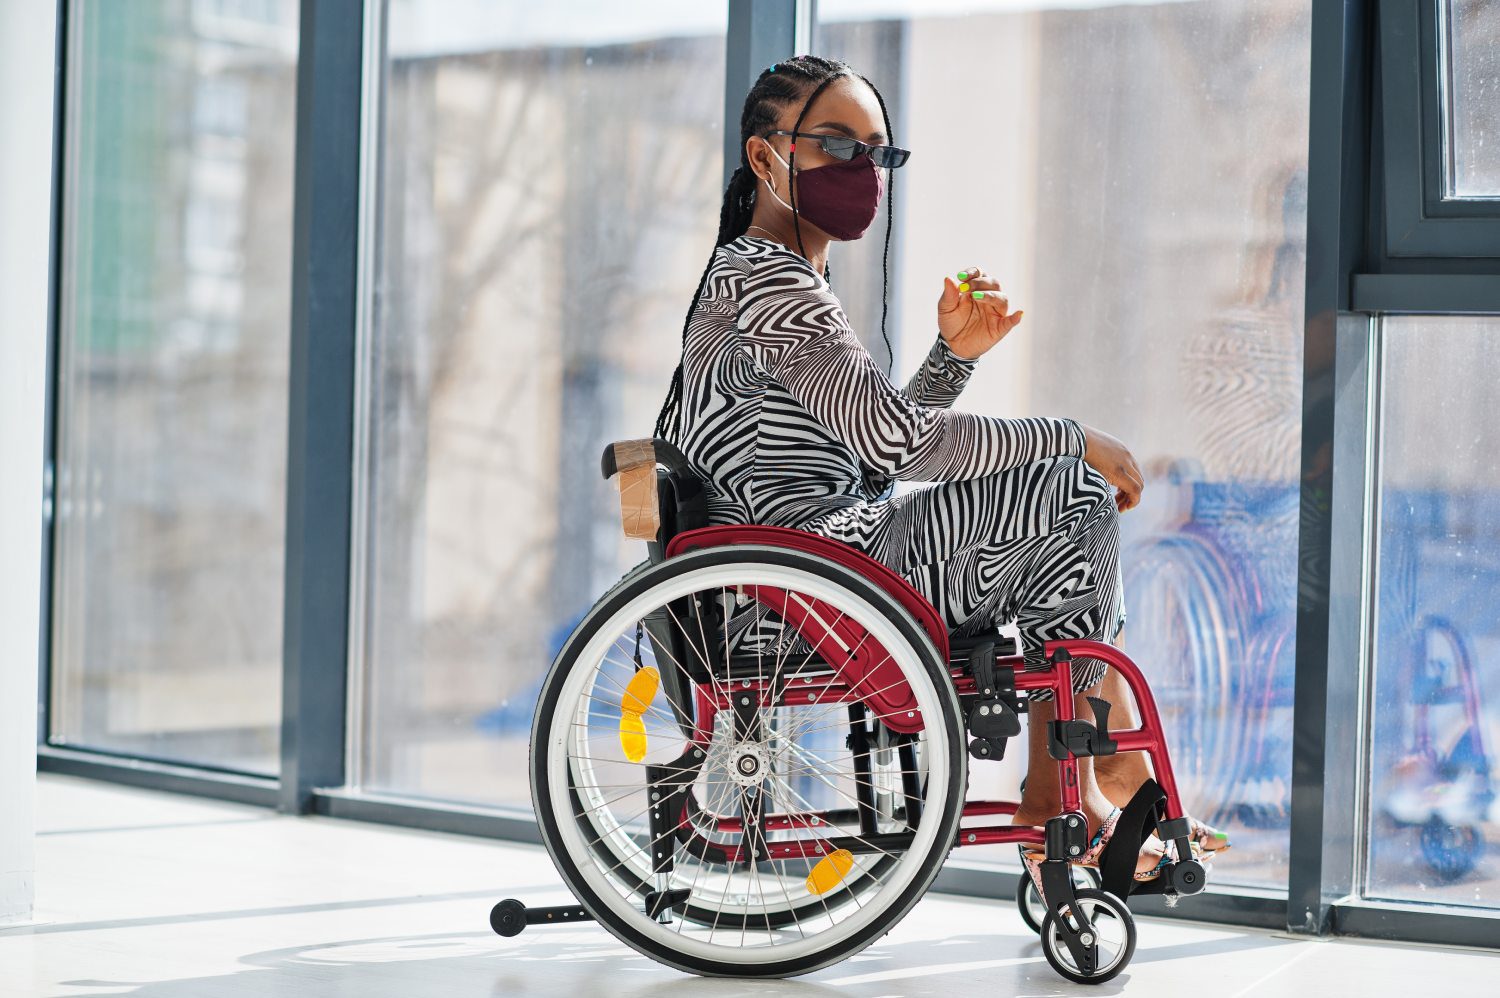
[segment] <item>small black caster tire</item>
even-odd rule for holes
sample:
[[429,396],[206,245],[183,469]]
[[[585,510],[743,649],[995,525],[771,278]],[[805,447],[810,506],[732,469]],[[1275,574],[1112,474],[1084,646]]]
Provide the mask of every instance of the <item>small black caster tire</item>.
[[[1044,955],[1054,970],[1067,980],[1082,984],[1099,984],[1113,979],[1127,966],[1134,953],[1137,934],[1133,916],[1124,902],[1109,892],[1093,889],[1075,891],[1078,902],[1096,935],[1099,948],[1099,965],[1091,972],[1080,971],[1062,938],[1058,911],[1049,911],[1043,921],[1040,939]],[[1063,914],[1071,922],[1072,916],[1065,904],[1060,906]]]
[[[1024,923],[1035,933],[1040,933],[1042,920],[1045,914],[1044,906],[1031,878],[1025,869],[1024,863],[1017,886],[1016,899],[1018,911]],[[1102,876],[1096,868],[1074,865],[1072,871],[1075,891],[1083,889],[1102,889]]]
[[517,935],[527,926],[525,905],[517,899],[505,899],[495,904],[490,913],[490,926],[499,936],[510,937]]
[[1171,865],[1171,886],[1180,895],[1186,896],[1198,893],[1206,889],[1207,871],[1197,859],[1187,859]]

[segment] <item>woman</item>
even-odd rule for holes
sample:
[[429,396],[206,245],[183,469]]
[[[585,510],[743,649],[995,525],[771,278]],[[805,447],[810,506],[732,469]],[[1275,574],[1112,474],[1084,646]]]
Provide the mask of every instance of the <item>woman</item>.
[[[1142,475],[1127,448],[1108,434],[1066,418],[1000,419],[950,409],[981,356],[1021,321],[995,279],[976,266],[945,278],[938,306],[938,336],[907,386],[897,389],[856,338],[830,285],[828,243],[859,238],[877,214],[886,169],[902,166],[909,153],[894,146],[883,99],[874,85],[843,63],[804,54],[764,70],[746,97],[740,128],[741,162],[726,191],[717,245],[685,324],[682,355],[654,434],[676,443],[709,486],[709,523],[750,522],[795,527],[851,544],[904,575],[943,615],[950,629],[969,634],[1016,618],[1027,667],[1043,666],[1042,641],[1076,637],[1121,642],[1125,617],[1118,553],[1118,514],[1139,503]],[[1097,861],[1123,806],[1150,772],[1143,753],[1079,759],[1080,791],[1092,841],[1084,863]],[[1050,690],[1031,695],[1028,774],[1014,824],[1042,824],[1062,809],[1057,770],[1043,739],[1055,711]],[[1073,676],[1079,716],[1092,716],[1083,696],[1096,692],[1112,702],[1120,726],[1133,727],[1123,680],[1100,659],[1075,658]],[[1152,835],[1143,846],[1136,878],[1156,878],[1173,849]],[[1223,834],[1193,821],[1194,851],[1227,847]],[[889,499],[897,478],[938,483]]]

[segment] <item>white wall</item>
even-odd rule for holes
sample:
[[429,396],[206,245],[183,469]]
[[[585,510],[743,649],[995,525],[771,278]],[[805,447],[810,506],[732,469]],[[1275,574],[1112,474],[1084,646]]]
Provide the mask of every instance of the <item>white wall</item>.
[[50,2],[0,3],[0,925],[29,921],[33,912],[37,677],[40,596],[41,516],[53,118],[56,5]]

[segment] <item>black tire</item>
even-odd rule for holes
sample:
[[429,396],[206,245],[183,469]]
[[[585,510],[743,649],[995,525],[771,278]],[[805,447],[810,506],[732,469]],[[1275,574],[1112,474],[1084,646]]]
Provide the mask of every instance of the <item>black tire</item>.
[[1042,924],[1040,939],[1044,955],[1055,971],[1066,979],[1079,984],[1099,984],[1113,979],[1128,965],[1136,946],[1136,929],[1132,915],[1125,903],[1111,893],[1102,890],[1087,889],[1074,892],[1085,914],[1098,936],[1112,929],[1118,937],[1118,946],[1094,973],[1081,973],[1060,937],[1059,912],[1068,913],[1066,903],[1048,912]]
[[525,905],[517,899],[506,899],[497,903],[492,909],[490,915],[490,925],[497,934],[506,937],[512,937],[523,931],[527,926]]
[[[626,578],[594,606],[568,638],[543,683],[533,723],[529,756],[532,798],[543,841],[558,870],[583,907],[618,939],[658,962],[698,975],[777,978],[806,974],[843,960],[873,943],[893,927],[927,891],[957,837],[967,779],[967,756],[958,701],[946,664],[929,637],[900,603],[875,584],[845,567],[802,551],[766,545],[736,545],[684,553]],[[947,771],[941,809],[924,809],[924,827],[931,816],[930,847],[911,863],[909,878],[899,887],[877,891],[858,908],[865,923],[838,939],[799,958],[778,958],[762,949],[758,962],[732,961],[662,945],[643,915],[626,916],[604,899],[578,866],[563,837],[553,805],[547,752],[537,750],[548,743],[549,723],[558,709],[563,686],[580,655],[599,631],[626,606],[654,589],[686,576],[738,565],[752,571],[761,566],[776,566],[812,577],[840,590],[878,615],[904,640],[926,681],[937,715],[927,721],[927,732],[941,732],[940,750]]]

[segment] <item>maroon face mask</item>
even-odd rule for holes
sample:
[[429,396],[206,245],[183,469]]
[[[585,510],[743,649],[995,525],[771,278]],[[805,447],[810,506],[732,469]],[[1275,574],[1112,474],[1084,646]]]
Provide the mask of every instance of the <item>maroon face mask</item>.
[[[883,191],[883,175],[869,155],[859,155],[848,161],[838,161],[811,169],[797,169],[798,213],[838,240],[852,240],[861,237],[875,217]],[[772,190],[771,195],[790,210],[792,206],[786,203]],[[771,148],[772,153],[790,172],[790,166]]]

